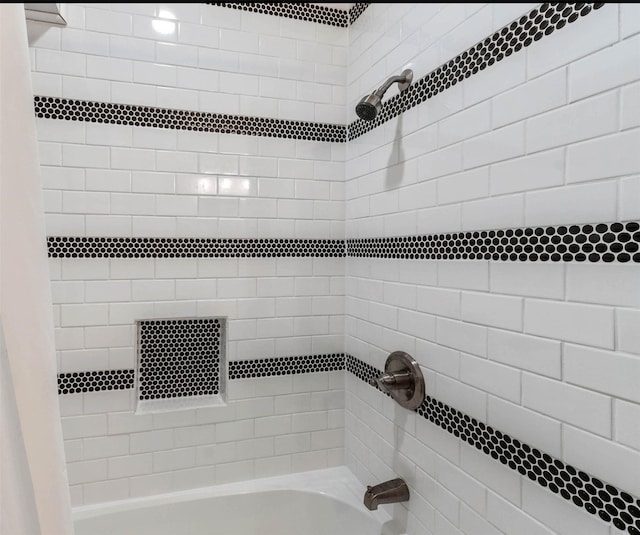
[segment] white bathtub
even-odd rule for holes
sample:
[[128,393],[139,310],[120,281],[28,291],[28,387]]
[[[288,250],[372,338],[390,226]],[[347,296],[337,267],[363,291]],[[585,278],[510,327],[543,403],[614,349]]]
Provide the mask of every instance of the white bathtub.
[[405,529],[382,508],[376,511],[369,511],[363,506],[364,488],[347,468],[340,467],[310,472],[262,479],[90,506],[74,508],[75,535],[402,535]]

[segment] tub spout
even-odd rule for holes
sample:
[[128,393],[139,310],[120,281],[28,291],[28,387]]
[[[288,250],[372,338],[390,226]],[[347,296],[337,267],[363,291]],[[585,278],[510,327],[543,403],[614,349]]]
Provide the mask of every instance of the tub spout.
[[398,478],[384,482],[374,486],[368,486],[364,496],[364,505],[370,510],[376,510],[380,504],[397,503],[409,500],[409,490],[407,485],[402,479]]

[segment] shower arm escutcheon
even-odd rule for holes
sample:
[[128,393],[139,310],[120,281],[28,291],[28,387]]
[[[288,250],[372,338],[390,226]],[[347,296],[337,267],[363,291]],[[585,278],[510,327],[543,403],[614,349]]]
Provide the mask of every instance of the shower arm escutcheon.
[[381,376],[376,378],[372,378],[369,382],[372,386],[376,386],[388,394],[402,406],[408,409],[413,410],[417,409],[424,401],[425,393],[425,384],[423,375],[418,364],[411,356],[404,352],[397,351],[390,354],[387,359],[385,365],[385,373]]

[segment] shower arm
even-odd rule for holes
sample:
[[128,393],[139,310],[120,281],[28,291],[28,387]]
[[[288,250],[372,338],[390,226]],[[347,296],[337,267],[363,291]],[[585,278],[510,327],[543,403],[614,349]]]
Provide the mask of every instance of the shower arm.
[[406,70],[400,75],[393,76],[386,80],[382,86],[374,92],[381,97],[389,88],[392,84],[398,82],[400,91],[405,90],[410,84],[412,80],[412,71]]

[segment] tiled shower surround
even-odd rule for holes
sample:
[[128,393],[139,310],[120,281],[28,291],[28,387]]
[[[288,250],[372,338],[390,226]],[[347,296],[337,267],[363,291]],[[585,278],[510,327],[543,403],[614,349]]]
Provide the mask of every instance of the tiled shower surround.
[[[348,13],[313,5],[243,4],[66,4],[68,27],[47,29],[31,46],[45,196],[64,428],[74,504],[86,504],[345,463],[365,485],[403,476],[411,488],[410,502],[388,507],[405,518],[410,534],[640,534],[640,337],[640,232],[640,9],[634,4],[356,4]],[[134,386],[136,321],[227,318],[227,405],[166,412],[135,413]],[[406,351],[419,361],[427,382],[427,400],[417,411],[407,411],[367,383],[396,349]],[[394,85],[386,94],[380,117],[367,124],[353,112],[359,99],[408,66],[414,71],[414,84],[402,95]]]

